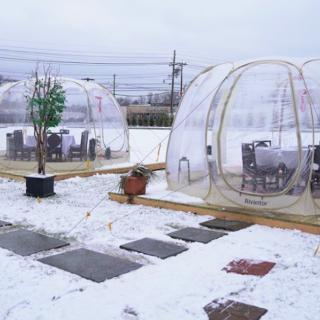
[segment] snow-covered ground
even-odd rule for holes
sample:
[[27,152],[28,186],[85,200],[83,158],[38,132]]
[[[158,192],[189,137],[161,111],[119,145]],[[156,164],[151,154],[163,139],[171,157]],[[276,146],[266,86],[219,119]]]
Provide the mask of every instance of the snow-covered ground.
[[[24,257],[0,248],[0,319],[14,320],[68,319],[181,320],[208,319],[202,307],[216,298],[225,297],[265,308],[269,310],[262,320],[318,320],[320,312],[320,257],[312,256],[320,237],[300,232],[255,226],[233,233],[207,244],[187,243],[169,238],[166,234],[186,226],[197,227],[199,223],[211,218],[175,211],[122,204],[110,201],[106,193],[117,188],[119,175],[102,175],[86,178],[73,178],[56,183],[56,196],[40,201],[23,196],[24,184],[0,178],[0,219],[12,222],[16,226],[25,228],[68,240],[72,244],[68,247]],[[142,268],[116,278],[98,284],[36,261],[38,258],[81,247],[126,258],[144,264]],[[149,237],[185,245],[189,250],[177,256],[165,260],[121,250],[118,245],[144,237]],[[221,269],[235,258],[246,258],[266,260],[276,262],[276,266],[263,278],[226,273]],[[159,174],[148,190],[165,198],[163,172]],[[152,145],[143,143],[143,130],[139,130],[134,140],[142,155],[152,150]],[[85,219],[86,213],[102,200],[101,204],[94,210],[89,218]],[[1,232],[6,232],[10,228],[2,228]],[[107,226],[112,222],[111,231]]]
[[147,130],[139,129],[129,129],[130,154],[130,158],[131,162],[137,162],[152,163],[160,161],[160,162],[165,161],[166,152],[168,139],[170,134],[170,130],[166,129],[145,129]]
[[166,161],[166,155],[167,145],[170,133],[170,129],[162,128],[160,129],[130,129],[129,132],[130,154],[130,158],[128,162],[115,163],[111,165],[107,165],[98,169],[107,169],[123,167],[127,167],[137,163],[142,163],[147,164]]

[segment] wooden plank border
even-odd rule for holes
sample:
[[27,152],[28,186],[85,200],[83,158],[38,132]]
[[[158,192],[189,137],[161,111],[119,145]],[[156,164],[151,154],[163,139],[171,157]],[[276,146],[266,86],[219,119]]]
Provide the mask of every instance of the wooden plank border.
[[23,175],[16,174],[5,172],[0,172],[0,177],[16,181],[24,181],[25,179]]
[[[55,181],[63,180],[77,176],[82,177],[87,177],[92,176],[98,174],[122,174],[126,173],[135,166],[133,165],[131,166],[114,168],[98,170],[84,171],[66,173],[58,174],[55,177]],[[162,170],[166,169],[165,168],[165,164],[166,163],[162,162],[160,163],[156,163],[146,164],[145,166],[153,171]]]
[[[122,167],[118,167],[108,169],[84,171],[78,171],[62,173],[59,173],[55,175],[55,181],[58,181],[67,179],[78,176],[79,177],[87,177],[92,176],[98,174],[122,174],[126,173],[131,169],[133,168],[133,164],[132,166]],[[0,172],[0,176],[6,178],[13,180],[20,181],[24,181],[24,179],[25,175],[21,174],[17,174],[8,172]],[[148,164],[144,165],[153,171],[162,170],[166,169],[165,168],[165,163],[163,162],[155,163]]]
[[209,215],[221,219],[242,221],[267,226],[288,229],[294,229],[313,234],[320,234],[320,225],[311,223],[310,222],[286,220],[283,216],[279,217],[274,215],[269,217],[257,214],[241,212],[235,212],[217,209],[209,206],[186,204],[169,201],[148,198],[137,196],[131,196],[110,192],[109,195],[110,199],[122,203],[126,203],[138,205],[142,205],[154,207],[179,211],[189,212],[201,215]]

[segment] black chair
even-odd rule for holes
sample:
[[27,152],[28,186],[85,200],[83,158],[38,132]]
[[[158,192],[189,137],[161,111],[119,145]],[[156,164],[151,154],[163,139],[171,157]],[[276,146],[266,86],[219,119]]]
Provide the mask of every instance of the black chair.
[[62,140],[60,136],[58,134],[54,133],[50,135],[47,140],[47,150],[48,158],[49,160],[53,160],[53,155],[55,155],[55,159],[61,161],[62,159]]
[[[267,191],[266,185],[276,184],[279,188],[278,172],[278,168],[274,168],[266,166],[257,166],[255,154],[255,150],[254,143],[242,143],[242,162],[243,168],[241,190],[243,190],[247,184],[253,185],[253,191],[255,192],[258,185],[262,185],[264,191]],[[267,177],[275,178],[274,182],[267,182]]]
[[[281,162],[280,162],[278,166],[276,176],[276,180],[278,185],[278,189],[284,189],[287,185],[291,178],[295,170],[289,169],[287,167],[285,163]],[[289,189],[289,194],[291,194],[294,192],[294,188],[290,190]],[[280,187],[280,180],[282,180],[282,184]]]
[[31,159],[31,154],[36,152],[36,147],[32,146],[28,146],[24,144],[23,139],[23,134],[22,130],[15,130],[13,133],[14,147],[13,154],[13,158],[15,161],[20,154],[20,159],[23,160],[26,158],[30,161]]
[[261,147],[265,147],[263,148],[270,147],[271,147],[271,140],[255,140],[257,141],[253,141],[254,148]]
[[13,133],[6,133],[6,153],[5,155],[7,159],[14,159],[15,150],[14,141]]
[[70,159],[73,160],[73,158],[78,158],[81,160],[79,161],[87,160],[87,154],[88,138],[89,132],[86,130],[82,132],[81,137],[81,141],[79,145],[75,144],[76,145],[71,145],[70,149],[69,154]]
[[106,160],[110,160],[111,158],[111,148],[110,147],[106,147],[105,152],[105,158]]
[[89,159],[90,161],[94,161],[96,157],[96,139],[92,138],[91,140],[90,138],[89,145]]
[[94,161],[95,160],[97,155],[96,154],[96,139],[93,138],[89,140],[89,159],[90,161]]
[[313,155],[313,164],[319,165],[318,166],[318,168],[312,170],[311,183],[311,191],[313,191],[315,187],[319,187],[320,185],[320,145],[313,145],[315,146],[310,145],[307,147],[311,150],[313,149],[314,154]]

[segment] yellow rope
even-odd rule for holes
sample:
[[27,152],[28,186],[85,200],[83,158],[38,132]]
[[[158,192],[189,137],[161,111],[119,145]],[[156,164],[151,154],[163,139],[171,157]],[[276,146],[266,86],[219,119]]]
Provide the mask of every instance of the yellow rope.
[[[68,234],[80,225],[83,221],[87,220],[91,217],[92,213],[104,200],[108,199],[108,197],[107,196],[103,196],[95,205],[95,206],[90,209],[92,210],[87,211],[83,217],[66,233]],[[114,190],[118,187],[118,182],[113,188],[108,191],[110,192]],[[110,229],[111,231],[111,226]]]

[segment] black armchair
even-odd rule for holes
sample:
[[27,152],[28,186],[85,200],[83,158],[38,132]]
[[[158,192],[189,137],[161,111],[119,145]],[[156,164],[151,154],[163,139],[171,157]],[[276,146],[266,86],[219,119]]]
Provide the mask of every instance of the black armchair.
[[313,146],[309,145],[309,149],[312,150],[313,147],[313,164],[317,165],[319,167],[312,169],[311,184],[311,191],[313,191],[315,187],[319,187],[320,185],[320,145],[315,145]]
[[87,156],[88,138],[89,132],[86,130],[82,132],[81,136],[81,140],[80,144],[71,145],[69,155],[70,159],[73,160],[73,158],[78,158],[81,160],[79,161],[87,160]]
[[[255,154],[255,148],[254,143],[242,143],[242,164],[243,168],[242,177],[241,190],[245,189],[245,186],[249,184],[253,186],[253,191],[255,192],[258,185],[262,185],[263,190],[266,191],[267,189],[267,185],[274,184],[279,188],[278,172],[280,168],[274,168],[267,166],[257,166]],[[274,178],[273,182],[267,182],[267,177]]]
[[48,158],[49,160],[53,160],[53,155],[55,155],[55,159],[58,160],[58,158],[61,162],[62,156],[62,140],[60,136],[58,134],[54,133],[50,135],[47,140],[47,148]]
[[35,153],[36,151],[36,147],[34,146],[28,146],[24,144],[23,139],[23,134],[22,130],[15,130],[13,133],[14,144],[13,159],[16,160],[17,160],[18,156],[20,156],[20,159],[23,160],[26,158],[26,160],[27,158],[30,162],[32,153],[36,154]]

